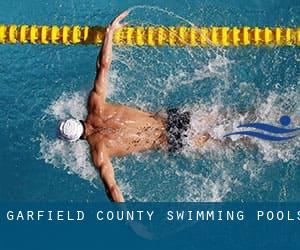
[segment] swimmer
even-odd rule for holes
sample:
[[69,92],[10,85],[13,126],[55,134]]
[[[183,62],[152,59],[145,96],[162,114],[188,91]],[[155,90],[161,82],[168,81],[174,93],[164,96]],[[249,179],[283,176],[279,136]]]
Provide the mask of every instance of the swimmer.
[[[166,118],[159,115],[123,105],[107,102],[107,78],[112,60],[112,48],[114,32],[119,29],[124,27],[129,23],[120,23],[130,12],[125,11],[113,20],[107,28],[103,45],[96,61],[96,75],[93,88],[89,94],[88,103],[88,115],[84,121],[71,118],[60,122],[58,130],[59,132],[59,137],[67,141],[74,142],[80,139],[87,141],[89,145],[93,163],[96,169],[98,170],[108,196],[113,202],[124,202],[123,196],[116,182],[114,175],[114,171],[110,158],[124,156],[132,153],[150,150],[167,150],[171,152],[176,152],[182,150],[184,135],[189,128],[191,116],[189,112],[182,112],[178,109],[168,109]],[[195,136],[194,141],[195,146],[202,147],[210,138],[209,133],[205,133]]]

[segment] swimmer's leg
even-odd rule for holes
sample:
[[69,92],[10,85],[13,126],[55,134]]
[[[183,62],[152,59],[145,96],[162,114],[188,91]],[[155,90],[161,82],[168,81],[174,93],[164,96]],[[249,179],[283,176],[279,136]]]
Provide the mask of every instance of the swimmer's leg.
[[[202,147],[210,140],[216,140],[207,132],[203,131],[202,133],[197,134],[192,138],[192,142],[195,147]],[[196,118],[197,119],[199,123],[198,126],[200,127],[204,126],[203,127],[207,126],[207,124],[215,124],[216,120],[217,119],[213,116],[205,116],[207,117],[202,117],[198,119]]]
[[194,145],[194,146],[199,147],[205,146],[204,145],[211,137],[209,133],[205,133],[203,134],[198,135],[192,140]]
[[192,141],[195,147],[199,148],[205,146],[205,145],[207,142],[211,142],[215,145],[224,146],[231,146],[238,147],[245,146],[249,148],[253,146],[254,144],[252,140],[251,142],[251,139],[247,137],[243,137],[236,141],[232,141],[232,140],[228,138],[229,139],[222,140],[211,137],[212,136],[208,133],[203,133],[205,134],[197,135]]
[[[232,141],[229,137],[224,140],[212,137],[209,132],[208,130],[207,132],[203,132],[200,134],[195,135],[192,141],[195,147],[203,147],[207,142],[211,142],[218,145],[223,146],[240,146],[240,143],[245,146],[250,146],[254,144],[252,140],[248,137],[242,137],[238,140],[236,141]],[[206,127],[208,123],[212,128],[214,126],[213,125],[218,123],[218,115],[220,114],[215,114],[213,115],[206,116],[204,117],[196,118],[198,122],[198,126],[202,127],[200,126]],[[246,116],[248,121],[254,121],[257,119],[255,109],[249,109],[239,113],[242,115]],[[226,120],[228,116],[227,112],[224,112],[220,115]]]

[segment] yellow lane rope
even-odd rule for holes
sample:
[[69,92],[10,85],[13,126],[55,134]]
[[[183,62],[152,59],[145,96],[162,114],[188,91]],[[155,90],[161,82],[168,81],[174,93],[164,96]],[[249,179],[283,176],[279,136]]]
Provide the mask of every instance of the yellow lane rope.
[[[177,27],[152,26],[146,27],[136,26],[138,27],[127,27],[117,31],[114,36],[114,44],[119,45],[152,46],[189,46],[193,47],[198,46],[243,46],[247,45],[260,46],[300,46],[300,27],[206,27],[185,27],[181,26]],[[14,44],[19,43],[23,44],[27,43],[36,44],[62,44],[66,45],[85,44],[99,44],[103,42],[105,31],[105,27],[71,26],[48,26],[26,25],[0,25],[0,44]]]

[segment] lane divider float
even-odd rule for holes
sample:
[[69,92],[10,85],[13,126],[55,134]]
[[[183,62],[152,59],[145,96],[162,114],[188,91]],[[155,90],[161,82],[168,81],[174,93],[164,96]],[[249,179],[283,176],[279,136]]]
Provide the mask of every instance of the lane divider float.
[[[138,26],[133,27],[126,27],[115,32],[114,37],[114,44],[118,45],[139,46],[184,46],[197,47],[214,46],[245,46],[249,45],[256,46],[300,46],[300,27],[206,27],[186,27],[182,26],[176,27],[170,26],[166,27],[162,26],[150,26],[146,27]],[[0,25],[0,44],[15,44],[17,43],[24,44],[28,43],[33,44],[61,44],[65,45],[90,44],[101,44],[103,41],[106,27],[94,26],[58,26],[16,25]]]

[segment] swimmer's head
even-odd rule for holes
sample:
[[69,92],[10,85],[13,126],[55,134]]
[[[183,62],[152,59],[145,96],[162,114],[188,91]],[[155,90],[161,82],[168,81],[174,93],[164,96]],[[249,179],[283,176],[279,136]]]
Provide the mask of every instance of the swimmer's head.
[[67,141],[74,142],[80,139],[82,136],[84,132],[84,126],[82,122],[76,119],[71,118],[71,119],[64,120],[59,123],[58,130],[58,134],[59,138],[60,138]]

